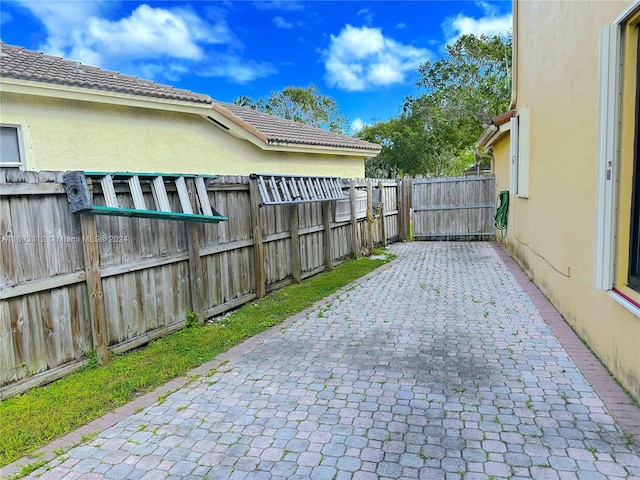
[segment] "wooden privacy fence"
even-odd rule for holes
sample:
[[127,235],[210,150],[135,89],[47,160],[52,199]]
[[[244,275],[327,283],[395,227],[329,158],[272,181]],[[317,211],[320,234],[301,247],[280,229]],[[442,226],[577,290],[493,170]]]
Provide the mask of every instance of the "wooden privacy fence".
[[495,175],[479,175],[475,176],[412,180],[411,204],[413,215],[413,235],[416,240],[463,240],[486,239],[494,236],[495,192]]
[[[292,282],[303,279],[330,268],[362,250],[408,237],[408,183],[391,180],[346,180],[342,189],[349,197],[347,218],[336,222],[332,211],[346,207],[332,202],[261,206],[257,187],[248,177],[228,176],[215,179],[207,188],[211,204],[230,221],[214,224],[189,223],[142,218],[98,217],[71,214],[62,182],[63,172],[23,172],[13,169],[0,169],[0,400],[63,376],[86,363],[86,353],[96,348],[99,358],[105,358],[107,350],[122,352],[184,327],[188,309],[193,310],[202,322]],[[94,204],[105,205],[99,185],[94,185]],[[131,207],[131,197],[115,190],[121,205]],[[167,190],[170,202],[177,209],[180,202],[176,191]],[[143,194],[150,204],[152,192],[144,190]],[[379,190],[381,203],[372,203]]]

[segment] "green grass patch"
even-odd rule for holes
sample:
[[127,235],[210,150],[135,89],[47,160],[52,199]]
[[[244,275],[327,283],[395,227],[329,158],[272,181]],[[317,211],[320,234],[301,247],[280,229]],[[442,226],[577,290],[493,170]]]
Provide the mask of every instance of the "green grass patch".
[[189,370],[215,358],[219,354],[248,338],[277,324],[389,261],[393,256],[387,254],[387,260],[362,258],[346,261],[331,271],[313,277],[298,284],[292,284],[232,312],[222,321],[204,327],[192,326],[152,342],[146,348],[114,356],[106,366],[98,367],[94,360],[87,367],[48,385],[35,388],[23,394],[0,402],[0,466],[6,465],[24,456],[135,398],[137,394],[150,391],[176,377],[186,374]]

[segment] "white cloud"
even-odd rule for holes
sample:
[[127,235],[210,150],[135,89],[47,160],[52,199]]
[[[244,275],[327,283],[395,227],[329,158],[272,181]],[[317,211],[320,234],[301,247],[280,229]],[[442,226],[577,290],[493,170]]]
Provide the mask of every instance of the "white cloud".
[[475,2],[476,6],[477,6],[483,10],[485,16],[497,16],[498,12],[498,8],[496,5],[492,4],[485,0],[479,0]]
[[103,14],[116,4],[111,2],[102,0],[90,1],[68,1],[44,0],[40,1],[24,0],[18,0],[17,3],[26,8],[43,23],[49,36],[58,38],[68,36],[75,27],[84,24],[88,18]]
[[352,134],[354,134],[359,131],[365,126],[365,122],[360,118],[356,118],[351,122],[350,126],[350,130]]
[[140,5],[129,17],[114,21],[93,17],[89,18],[83,29],[77,29],[72,38],[70,55],[73,59],[84,60],[80,55],[85,55],[87,51],[109,58],[126,59],[143,59],[167,57],[194,60],[200,60],[204,56],[204,44],[216,44],[229,42],[230,34],[225,23],[212,25],[202,20],[193,11],[186,9],[171,9],[153,8],[147,5]]
[[443,24],[443,29],[447,38],[447,43],[451,43],[461,36],[466,34],[483,35],[501,35],[508,34],[512,28],[512,17],[511,13],[499,15],[496,6],[482,0],[475,3],[483,10],[484,16],[480,18],[474,18],[459,12],[456,16],[447,18]]
[[277,71],[271,64],[264,62],[247,61],[238,57],[222,54],[214,56],[208,66],[197,72],[197,75],[205,77],[218,77],[227,78],[236,83],[243,84],[248,83],[258,78],[265,77]]
[[150,78],[163,77],[168,80],[175,82],[179,81],[182,76],[189,73],[189,69],[184,65],[173,63],[169,64],[155,63],[140,63],[138,68],[143,78]]
[[289,22],[286,22],[283,17],[279,16],[278,16],[274,18],[273,17],[273,21],[276,26],[277,27],[283,29],[289,29],[293,28],[294,24]]
[[258,9],[263,10],[277,10],[290,11],[303,10],[304,6],[296,0],[258,0],[253,3]]
[[370,25],[373,21],[373,13],[367,8],[366,8],[359,10],[357,13],[358,16],[362,16],[365,23]]
[[[216,74],[242,83],[275,72],[272,66],[242,59],[234,52],[234,48],[241,49],[242,45],[228,27],[223,12],[210,9],[207,14],[209,20],[203,19],[190,7],[155,8],[145,4],[140,5],[126,17],[110,19],[113,15],[110,9],[117,2],[101,1],[42,1],[20,0],[21,4],[42,21],[47,30],[47,42],[40,47],[44,52],[96,66],[146,78],[178,81],[183,76],[192,72],[209,72],[219,68],[218,64],[230,66],[225,74]],[[229,51],[223,54],[210,51],[216,45],[225,45]]]
[[331,35],[330,45],[324,53],[326,74],[325,81],[331,86],[350,91],[356,91],[363,90],[377,86],[381,86],[404,82],[406,72],[414,70],[422,63],[430,58],[430,51],[403,44],[383,35],[380,29],[366,27],[356,28],[347,24],[337,36]]

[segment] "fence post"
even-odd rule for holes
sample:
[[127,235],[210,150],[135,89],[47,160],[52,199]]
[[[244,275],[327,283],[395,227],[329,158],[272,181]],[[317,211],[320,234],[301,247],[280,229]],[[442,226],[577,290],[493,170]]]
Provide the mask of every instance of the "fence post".
[[372,205],[372,184],[370,179],[367,179],[367,184],[366,188],[367,194],[367,220],[368,240],[367,245],[370,249],[374,247],[375,243],[373,225],[374,227],[374,221],[369,220],[374,218],[373,214]]
[[291,210],[291,224],[290,228],[291,232],[291,248],[293,259],[293,277],[295,282],[299,284],[301,277],[301,263],[300,248],[299,225],[299,204],[293,204],[290,206]]
[[382,180],[379,180],[378,185],[379,190],[380,188],[381,204],[380,218],[381,226],[382,241],[383,247],[387,245],[386,229],[385,222],[385,210],[386,212],[385,203],[385,188]]
[[264,258],[260,210],[261,199],[256,178],[250,178],[250,194],[251,216],[252,227],[254,247],[255,271],[256,294],[257,298],[261,298],[266,294],[264,268]]
[[96,221],[95,216],[85,215],[80,215],[81,230],[83,242],[84,263],[89,304],[89,311],[97,354],[97,358],[99,365],[104,365],[109,362],[108,353],[108,342],[106,318],[105,304],[100,271],[99,248]]
[[404,199],[402,186],[403,184],[401,179],[398,179],[396,186],[396,209],[398,213],[397,217],[398,227],[398,240],[401,241],[405,240],[404,233]]
[[[204,294],[203,289],[203,272],[200,254],[200,224],[193,222],[185,222],[186,237],[189,260],[189,284],[191,300],[191,307],[198,320],[198,322],[202,327],[205,323],[203,301]],[[191,203],[193,212],[198,212],[195,195],[195,181],[192,179],[187,179],[187,189]]]
[[331,201],[324,201],[323,204],[323,211],[324,233],[324,246],[325,268],[327,270],[333,270],[333,264],[332,231],[331,227],[332,219],[332,210]]
[[360,247],[357,234],[358,228],[358,223],[356,215],[356,195],[355,182],[351,178],[349,186],[350,190],[349,192],[350,198],[350,215],[351,221],[350,225],[351,233],[351,249],[353,256],[357,258],[359,254]]
[[403,181],[404,210],[403,214],[405,221],[404,225],[405,229],[405,237],[407,240],[411,240],[411,209],[412,179],[403,179]]

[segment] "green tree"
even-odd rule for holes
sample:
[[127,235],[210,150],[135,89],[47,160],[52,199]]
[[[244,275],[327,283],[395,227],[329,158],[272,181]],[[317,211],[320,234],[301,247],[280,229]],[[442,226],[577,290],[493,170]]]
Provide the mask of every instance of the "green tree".
[[[447,46],[447,53],[442,59],[435,61],[427,61],[418,68],[421,79],[416,83],[427,90],[426,95],[433,98],[438,105],[445,108],[450,119],[463,121],[480,127],[492,117],[504,112],[509,106],[511,87],[511,51],[512,47],[511,36],[463,35],[452,44]],[[409,105],[416,100],[409,99]]]
[[250,97],[244,96],[238,96],[232,103],[238,106],[251,108],[254,103],[251,99]]
[[[442,158],[433,159],[442,172],[460,171],[461,162],[465,158],[470,159],[469,153],[474,147],[475,143],[491,118],[507,110],[509,106],[511,91],[511,36],[463,35],[452,44],[447,46],[447,53],[442,59],[435,61],[427,61],[417,69],[421,77],[417,84],[426,89],[426,93],[414,98],[408,98],[405,104],[405,110],[410,115],[422,118],[424,125],[433,134],[430,139],[430,144],[435,155]],[[487,161],[491,157],[483,157]],[[459,168],[451,168],[457,164]]]
[[463,35],[447,48],[446,54],[440,60],[424,62],[418,69],[420,79],[417,84],[426,91],[415,97],[407,97],[402,114],[388,121],[365,127],[356,135],[360,138],[381,144],[383,149],[377,158],[369,160],[367,164],[367,174],[371,176],[387,175],[392,176],[442,176],[459,175],[476,163],[475,143],[490,119],[508,109],[511,90],[511,36],[484,36]]
[[280,91],[272,91],[270,95],[254,101],[247,97],[242,96],[234,100],[234,104],[251,108],[276,116],[337,133],[345,133],[347,124],[347,119],[334,100],[318,91],[314,85],[305,88],[289,86]]
[[380,153],[377,157],[367,160],[365,167],[366,177],[387,178],[422,175],[427,168],[425,164],[427,157],[425,153],[425,146],[427,142],[427,132],[423,127],[418,118],[405,115],[402,115],[385,122],[378,122],[373,125],[366,125],[355,135],[360,139],[380,144],[382,148]]

